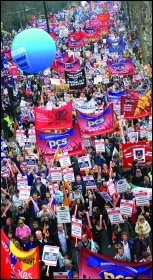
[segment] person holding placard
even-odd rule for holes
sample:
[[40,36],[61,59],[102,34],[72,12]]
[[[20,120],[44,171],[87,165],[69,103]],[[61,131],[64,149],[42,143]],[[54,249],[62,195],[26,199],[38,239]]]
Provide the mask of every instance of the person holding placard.
[[45,238],[42,232],[38,230],[35,232],[36,236],[36,246],[39,246],[39,254],[40,260],[42,259],[43,249],[45,245],[52,245],[52,240],[48,237],[45,236]]
[[45,194],[47,190],[46,186],[41,182],[41,178],[39,176],[37,179],[36,177],[36,182],[32,188],[31,190],[31,194],[34,194],[32,193],[37,192],[39,197],[40,197],[41,200],[45,199]]
[[[37,193],[35,191],[32,196],[32,197],[33,201],[31,201],[30,199],[29,206],[29,211],[30,219],[36,219],[37,217],[37,213],[40,211],[43,203],[42,200],[40,200]],[[35,203],[35,204],[34,206],[33,200]],[[36,208],[38,207],[38,209]],[[39,211],[37,210],[39,209]],[[37,207],[36,206],[37,204]]]

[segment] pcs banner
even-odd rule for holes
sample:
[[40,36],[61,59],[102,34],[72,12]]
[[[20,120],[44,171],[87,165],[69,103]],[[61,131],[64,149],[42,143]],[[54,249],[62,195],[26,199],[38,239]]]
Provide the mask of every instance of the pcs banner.
[[84,152],[85,152],[82,144],[82,140],[80,131],[79,126],[77,123],[72,129],[64,133],[55,134],[44,132],[37,130],[36,131],[36,137],[38,150],[42,150],[41,151],[43,155],[53,157],[57,148],[59,147],[62,151],[63,152],[68,152],[70,156],[71,155],[75,155],[84,154]]
[[133,64],[131,59],[129,58],[130,59],[126,59],[116,63],[109,60],[108,62],[107,60],[108,71],[110,75],[134,75],[135,73]]
[[126,262],[115,260],[93,252],[87,249],[82,247],[81,249],[80,256],[79,275],[79,279],[147,279],[152,279],[152,262],[145,263],[141,262],[141,266],[140,263],[130,262]]
[[94,136],[96,135],[105,134],[114,130],[114,119],[113,108],[113,104],[111,104],[104,112],[97,115],[89,115],[82,113],[79,111],[77,111],[77,117],[81,132],[83,135]]
[[31,250],[27,252],[26,251],[22,251],[16,248],[14,244],[8,238],[4,233],[2,229],[1,232],[1,279],[40,279],[39,266],[39,249],[38,247]]

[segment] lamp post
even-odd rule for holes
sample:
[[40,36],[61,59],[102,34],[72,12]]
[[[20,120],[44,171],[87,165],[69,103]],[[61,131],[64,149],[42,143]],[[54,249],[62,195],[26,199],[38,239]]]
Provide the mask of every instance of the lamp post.
[[47,1],[43,1],[44,11],[47,25],[47,31],[50,35],[50,31],[49,24],[47,15],[46,2]]

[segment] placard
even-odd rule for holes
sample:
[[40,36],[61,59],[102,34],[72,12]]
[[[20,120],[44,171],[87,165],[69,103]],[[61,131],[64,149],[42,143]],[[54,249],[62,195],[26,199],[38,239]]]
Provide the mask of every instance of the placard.
[[109,193],[111,197],[115,194],[116,194],[116,187],[114,183],[112,182],[114,181],[108,181],[107,184]]
[[51,184],[53,185],[48,185],[49,190],[50,194],[53,194],[55,190],[56,191],[60,189],[59,188],[58,184]]
[[61,168],[52,168],[50,169],[51,177],[51,178],[53,182],[62,181],[62,173]]
[[4,166],[1,168],[1,177],[6,178],[10,177],[10,169],[8,167]]
[[32,143],[36,143],[36,134],[35,133],[31,133],[30,135],[29,133],[29,142]]
[[152,200],[152,188],[138,187],[134,187],[136,188],[131,189],[131,191],[135,196],[135,192],[136,193],[140,191],[144,191],[147,192],[148,199],[151,200]]
[[26,188],[28,187],[28,183],[27,176],[22,176],[24,177],[20,176],[22,177],[17,176],[17,189],[21,190],[19,189],[23,188],[21,189]]
[[25,147],[25,142],[26,136],[22,136],[24,137],[18,137],[18,142],[20,147]]
[[148,131],[147,133],[147,137],[148,141],[152,141],[152,131]]
[[109,201],[113,200],[112,199],[108,193],[106,192],[100,192],[100,194],[106,202]]
[[100,139],[102,140],[95,140],[95,144],[96,152],[105,152],[105,146],[104,139]]
[[129,142],[133,143],[134,142],[138,142],[138,132],[130,132],[129,134],[128,132]]
[[83,180],[85,184],[86,189],[92,189],[96,188],[96,185],[93,175],[88,175],[90,176],[82,176]]
[[91,168],[91,163],[89,157],[90,156],[82,156],[84,157],[79,157],[78,160],[78,162],[80,170],[86,170],[86,168]]
[[61,224],[66,223],[71,223],[70,212],[69,206],[56,206],[57,222],[59,223],[63,223]]
[[53,275],[54,279],[68,279],[68,273],[66,272],[53,272]]
[[25,146],[25,149],[30,150],[31,144],[29,140],[30,139],[26,139],[24,140],[25,144],[24,148]]
[[135,194],[136,202],[136,206],[139,207],[140,206],[144,206],[149,204],[148,195],[147,191],[140,191],[136,193]]
[[59,247],[47,245],[45,245],[43,249],[42,261],[44,261],[46,265],[51,266],[56,266],[57,264],[58,257],[59,251]]
[[62,168],[65,167],[72,165],[71,164],[70,158],[68,154],[69,153],[65,154],[59,155],[59,161]]
[[87,139],[83,138],[82,140],[84,148],[85,147],[91,147],[91,143],[89,138],[85,138]]
[[16,141],[18,141],[19,143],[20,138],[26,138],[26,136],[24,132],[25,131],[16,131]]
[[63,177],[64,181],[74,182],[75,180],[73,168],[70,168],[66,170],[63,170]]
[[119,207],[114,207],[116,208],[111,208],[107,209],[107,211],[111,224],[112,225],[117,224],[124,223],[124,221]]
[[19,192],[19,200],[22,200],[27,201],[29,199],[30,195],[30,187],[28,188],[21,188]]
[[120,210],[122,215],[125,215],[131,217],[132,215],[133,201],[134,200],[129,200],[131,201],[127,200],[121,199],[120,204]]
[[72,217],[72,221],[71,226],[72,224],[71,229],[71,236],[77,238],[81,239],[82,233],[82,220],[78,220],[78,219]]
[[30,156],[25,156],[26,161],[27,165],[27,167],[35,167],[36,165],[36,161],[35,156],[30,155],[32,156],[28,155]]
[[127,191],[127,183],[126,179],[122,179],[116,182],[116,186],[118,191],[118,193],[122,193]]

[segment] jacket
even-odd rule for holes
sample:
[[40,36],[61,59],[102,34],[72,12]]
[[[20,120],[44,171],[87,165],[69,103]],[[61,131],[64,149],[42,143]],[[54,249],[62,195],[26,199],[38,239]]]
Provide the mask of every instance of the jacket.
[[[128,242],[129,247],[131,256],[131,261],[134,261],[134,243],[132,239],[129,239]],[[121,247],[125,247],[123,246],[124,242],[121,240],[119,243],[120,246],[121,244]],[[118,252],[116,247],[116,254]]]
[[[39,253],[40,261],[42,259],[43,249],[45,245],[54,245],[51,239],[47,237],[44,238],[43,236],[42,241],[41,243],[37,238],[36,241],[36,246],[39,246]],[[44,242],[44,239],[47,239],[47,243]]]
[[41,184],[40,189],[40,194],[39,191],[37,191],[36,185],[33,186],[31,190],[31,195],[35,192],[39,193],[38,194],[38,196],[40,196],[43,201],[45,198],[47,189],[45,185],[43,184]]
[[[62,250],[60,242],[58,235],[58,230],[56,230],[53,234],[53,236],[52,234],[54,246],[58,246],[59,247],[61,252],[62,252]],[[71,251],[71,236],[69,232],[67,230],[68,239],[66,239],[67,246],[67,250],[70,251]],[[66,236],[66,233],[65,234]]]

